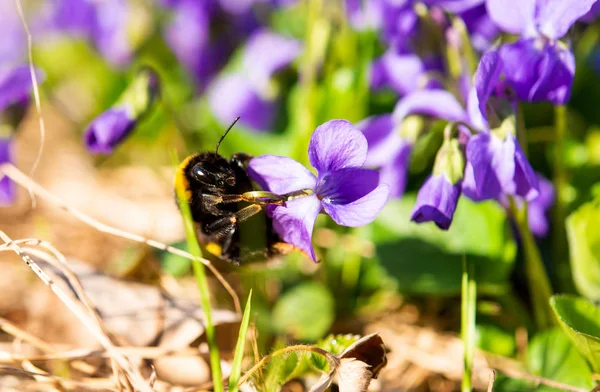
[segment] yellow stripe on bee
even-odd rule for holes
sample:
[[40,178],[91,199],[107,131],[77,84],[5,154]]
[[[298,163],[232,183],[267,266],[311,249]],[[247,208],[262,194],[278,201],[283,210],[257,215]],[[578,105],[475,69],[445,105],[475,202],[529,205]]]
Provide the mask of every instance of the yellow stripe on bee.
[[222,254],[222,248],[219,244],[212,242],[210,242],[206,244],[205,249],[210,253],[216,256],[221,256]]
[[190,155],[181,162],[178,167],[175,174],[174,181],[174,186],[176,190],[180,187],[185,190],[185,196],[188,201],[192,198],[192,193],[189,187],[189,183],[185,175],[185,170],[189,162],[195,155]]

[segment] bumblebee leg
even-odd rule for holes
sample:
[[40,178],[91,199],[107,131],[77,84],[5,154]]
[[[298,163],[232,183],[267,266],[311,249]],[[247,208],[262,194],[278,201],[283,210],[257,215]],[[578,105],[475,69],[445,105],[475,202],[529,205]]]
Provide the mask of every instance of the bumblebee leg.
[[230,230],[235,227],[237,223],[242,222],[248,219],[261,211],[263,209],[257,204],[253,204],[242,209],[236,212],[222,218],[206,226],[208,232],[226,233]]
[[244,201],[257,203],[263,205],[269,204],[280,205],[285,205],[285,202],[301,197],[312,195],[313,191],[310,189],[304,189],[280,195],[266,191],[252,191],[243,193]]

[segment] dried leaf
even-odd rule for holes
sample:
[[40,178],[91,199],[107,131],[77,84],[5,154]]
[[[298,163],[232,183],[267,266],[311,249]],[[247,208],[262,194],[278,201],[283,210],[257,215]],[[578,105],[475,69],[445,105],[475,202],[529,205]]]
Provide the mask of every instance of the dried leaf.
[[373,377],[373,373],[369,369],[370,365],[358,360],[351,358],[343,358],[339,366],[336,379],[340,392],[366,392]]
[[372,374],[372,378],[376,379],[380,371],[387,363],[386,350],[382,340],[378,333],[373,333],[358,340],[343,351],[339,356],[340,359],[354,358],[368,365]]

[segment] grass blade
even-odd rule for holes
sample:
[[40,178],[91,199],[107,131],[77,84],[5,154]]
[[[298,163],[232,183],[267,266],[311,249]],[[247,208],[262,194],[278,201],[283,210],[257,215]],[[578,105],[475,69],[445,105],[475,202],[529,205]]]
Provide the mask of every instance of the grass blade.
[[252,290],[250,290],[240,327],[239,334],[237,342],[233,361],[229,381],[229,392],[238,392],[238,383],[241,373],[241,366],[244,353],[245,345],[251,310],[251,306]]
[[[199,260],[192,260],[193,269],[200,296],[201,305],[205,314],[206,322],[206,335],[209,348],[210,360],[214,391],[219,392],[224,392],[220,361],[219,349],[217,345],[215,330],[212,320],[211,311],[210,295],[204,266]],[[202,258],[202,252],[199,244],[197,240],[195,228],[188,202],[185,197],[186,190],[180,184],[176,184],[176,191],[178,202],[183,219],[189,253],[198,258]]]
[[476,287],[473,264],[468,262],[466,256],[463,256],[462,293],[461,294],[461,336],[463,341],[464,349],[463,361],[464,363],[464,372],[462,382],[462,392],[472,392],[472,366],[475,341]]

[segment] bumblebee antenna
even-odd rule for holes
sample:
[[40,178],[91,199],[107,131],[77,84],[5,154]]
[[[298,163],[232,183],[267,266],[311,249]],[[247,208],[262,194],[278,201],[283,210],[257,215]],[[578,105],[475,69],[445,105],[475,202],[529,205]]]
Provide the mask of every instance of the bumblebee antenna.
[[229,132],[234,126],[240,118],[240,116],[234,119],[234,120],[221,137],[216,145],[215,153],[218,153],[218,150],[221,143]]

